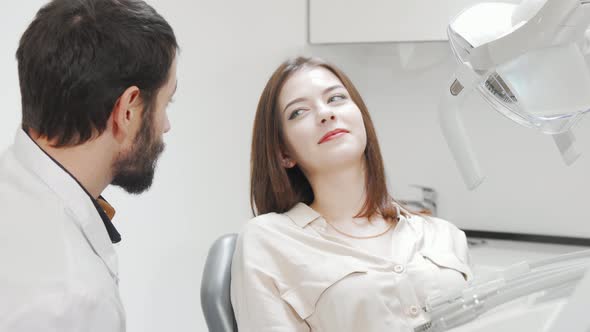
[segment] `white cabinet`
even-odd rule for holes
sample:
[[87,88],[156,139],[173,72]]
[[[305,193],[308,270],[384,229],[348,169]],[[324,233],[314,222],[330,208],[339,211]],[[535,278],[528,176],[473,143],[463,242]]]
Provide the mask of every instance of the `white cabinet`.
[[[450,20],[465,8],[485,0],[309,0],[309,41],[313,44],[379,42],[397,42],[440,41],[447,40],[446,29]],[[504,0],[503,2],[519,3],[519,0]]]

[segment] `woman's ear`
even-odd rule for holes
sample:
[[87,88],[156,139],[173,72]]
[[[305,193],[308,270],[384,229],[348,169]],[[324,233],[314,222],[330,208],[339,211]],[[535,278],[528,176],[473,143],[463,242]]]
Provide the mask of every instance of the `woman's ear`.
[[288,168],[292,168],[297,164],[294,161],[288,158],[284,158],[283,160],[282,158],[282,166],[285,168],[290,169]]
[[296,165],[296,162],[287,154],[283,151],[281,151],[280,157],[282,167],[287,168],[287,169],[292,168]]

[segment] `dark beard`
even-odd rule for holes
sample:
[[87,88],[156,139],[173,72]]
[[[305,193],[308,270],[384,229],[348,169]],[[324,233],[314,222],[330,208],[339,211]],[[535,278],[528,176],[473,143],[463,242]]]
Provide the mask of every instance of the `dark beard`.
[[153,124],[149,115],[143,120],[144,124],[141,128],[135,139],[134,145],[130,151],[116,160],[113,166],[114,173],[114,177],[111,184],[120,187],[130,194],[139,194],[149,189],[152,184],[159,155],[163,152],[165,145],[162,141],[154,137]]

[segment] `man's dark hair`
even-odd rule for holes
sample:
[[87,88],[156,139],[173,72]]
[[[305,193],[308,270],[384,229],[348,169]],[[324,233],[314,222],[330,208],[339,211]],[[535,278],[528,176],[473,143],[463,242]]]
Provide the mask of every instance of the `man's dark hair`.
[[158,91],[166,82],[178,48],[177,42],[171,26],[151,6],[140,0],[53,0],[39,10],[35,18],[22,36],[16,53],[22,99],[22,127],[26,130],[30,128],[50,140],[55,140],[55,147],[80,145],[106,129],[107,121],[118,98],[129,86],[137,86],[146,112],[150,112],[155,101]]

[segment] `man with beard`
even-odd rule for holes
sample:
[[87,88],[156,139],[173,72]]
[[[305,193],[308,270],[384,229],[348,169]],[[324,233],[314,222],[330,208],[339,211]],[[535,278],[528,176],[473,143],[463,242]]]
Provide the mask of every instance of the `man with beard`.
[[22,122],[12,146],[0,156],[0,318],[0,331],[102,331],[125,331],[125,315],[119,296],[117,259],[113,244],[121,240],[111,220],[115,211],[100,195],[110,183],[137,195],[151,186],[158,157],[164,148],[163,134],[170,129],[166,109],[176,89],[176,57],[178,46],[172,28],[154,9],[141,0],[54,0],[41,8],[21,38],[16,56],[22,99]]

